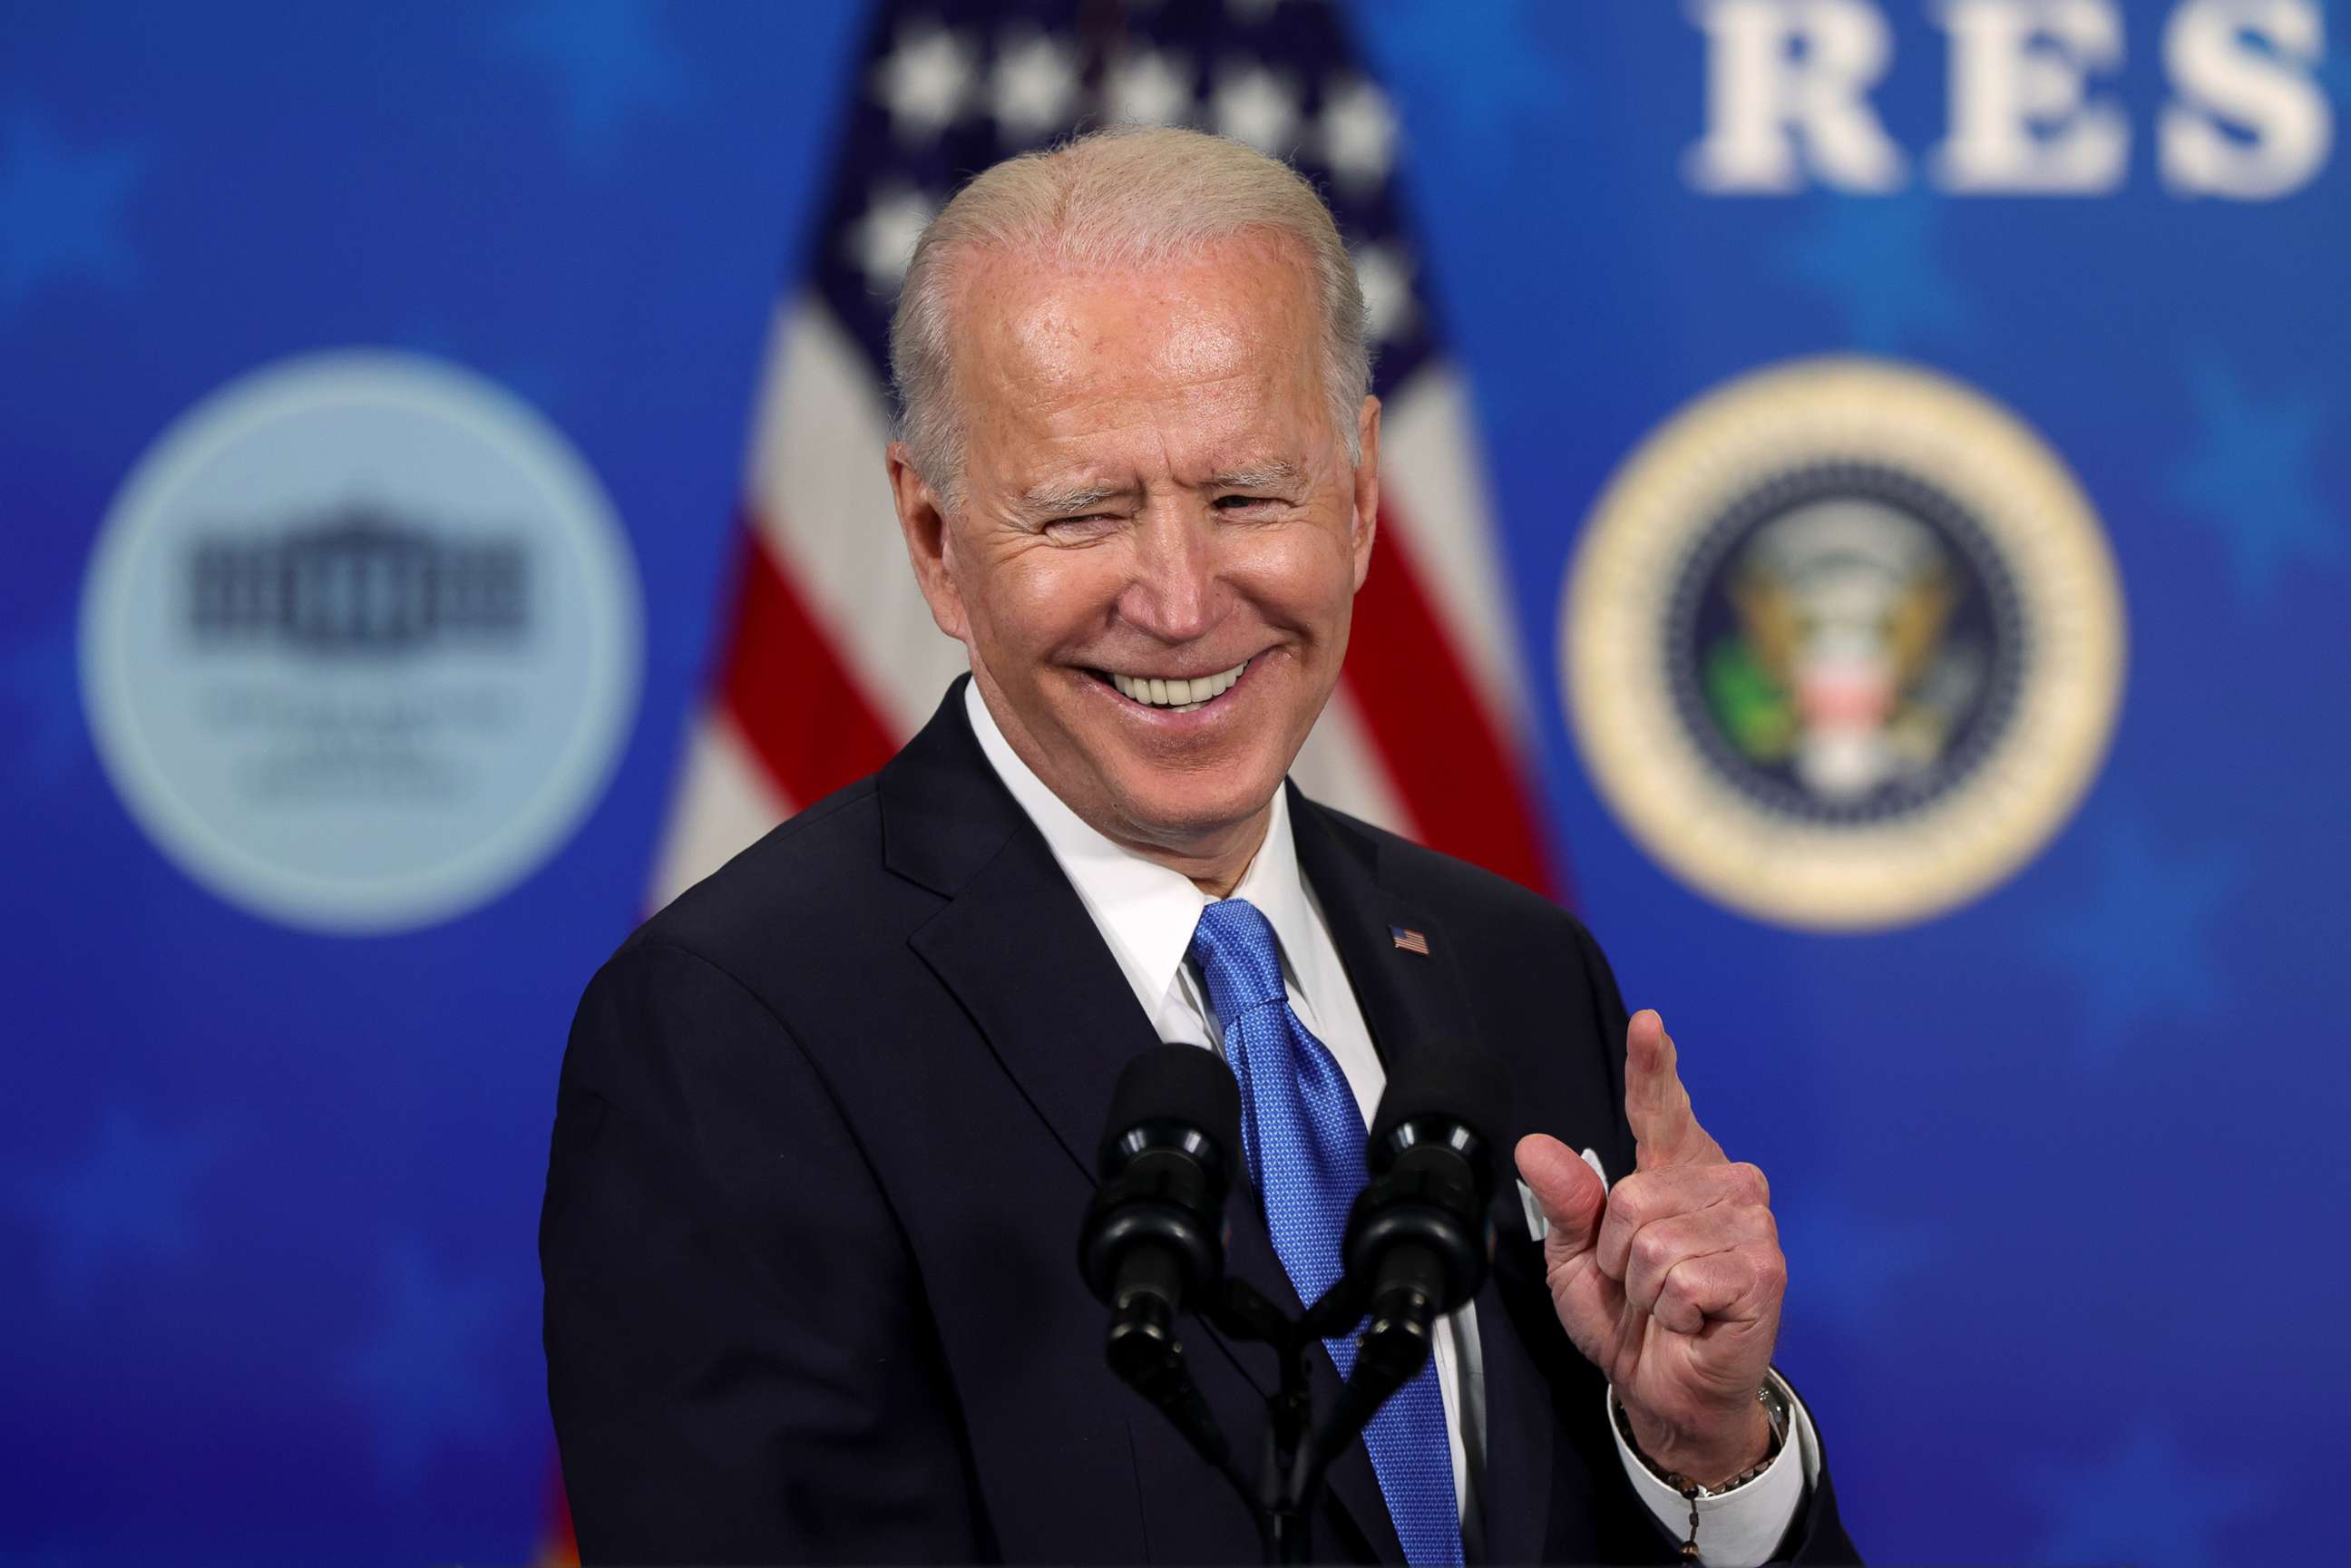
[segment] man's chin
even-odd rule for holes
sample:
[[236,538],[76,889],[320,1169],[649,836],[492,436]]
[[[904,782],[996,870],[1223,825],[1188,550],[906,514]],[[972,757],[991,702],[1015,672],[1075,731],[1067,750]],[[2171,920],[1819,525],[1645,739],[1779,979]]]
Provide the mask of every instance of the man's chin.
[[1174,852],[1217,854],[1228,851],[1235,837],[1259,831],[1274,790],[1281,786],[1278,774],[1268,782],[1238,781],[1204,789],[1198,779],[1160,779],[1113,785],[1113,805],[1128,825],[1128,834],[1138,842]]

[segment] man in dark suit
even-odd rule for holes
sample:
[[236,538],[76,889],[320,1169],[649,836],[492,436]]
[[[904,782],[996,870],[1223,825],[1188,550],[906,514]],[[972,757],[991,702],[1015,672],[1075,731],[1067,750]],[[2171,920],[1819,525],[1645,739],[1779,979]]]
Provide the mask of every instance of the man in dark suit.
[[[1377,523],[1378,406],[1365,387],[1362,298],[1328,214],[1294,173],[1241,147],[1185,131],[1106,135],[987,171],[939,215],[916,250],[893,334],[904,436],[888,454],[899,523],[935,619],[969,650],[973,674],[883,772],[801,813],[640,929],[590,985],[566,1058],[542,1232],[551,1395],[578,1538],[589,1561],[1242,1561],[1259,1551],[1244,1505],[1102,1362],[1102,1318],[1071,1259],[1112,1084],[1123,1062],[1162,1038],[1221,1051],[1243,1083],[1249,1170],[1236,1198],[1230,1268],[1291,1309],[1327,1284],[1369,1111],[1387,1076],[1438,1040],[1476,1040],[1508,1071],[1518,1176],[1497,1195],[1494,1275],[1443,1330],[1433,1363],[1333,1465],[1318,1543],[1328,1556],[1389,1563],[1672,1561],[1687,1540],[1707,1563],[1851,1560],[1808,1416],[1769,1368],[1785,1275],[1760,1173],[1729,1161],[1696,1121],[1657,1016],[1628,1017],[1599,951],[1574,919],[1518,887],[1312,804],[1283,778],[1334,685]],[[1194,1375],[1225,1428],[1247,1441],[1274,1374],[1266,1352],[1194,1328]],[[1318,1396],[1328,1405],[1339,1373],[1318,1353]]]

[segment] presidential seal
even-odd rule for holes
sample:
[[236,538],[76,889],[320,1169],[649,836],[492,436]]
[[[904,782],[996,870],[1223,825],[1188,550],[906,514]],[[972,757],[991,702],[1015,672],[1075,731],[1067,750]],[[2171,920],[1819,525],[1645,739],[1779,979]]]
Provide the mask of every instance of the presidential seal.
[[2119,589],[2105,538],[2085,496],[2057,455],[2013,414],[1948,377],[1893,362],[1837,357],[1753,372],[1702,397],[1650,436],[1614,474],[1589,519],[1562,593],[1560,648],[1570,721],[1590,776],[1629,834],[1668,870],[1705,894],[1755,917],[1796,927],[1860,932],[1928,919],[1984,893],[2029,861],[2072,812],[2103,760],[2118,707],[2125,653]]

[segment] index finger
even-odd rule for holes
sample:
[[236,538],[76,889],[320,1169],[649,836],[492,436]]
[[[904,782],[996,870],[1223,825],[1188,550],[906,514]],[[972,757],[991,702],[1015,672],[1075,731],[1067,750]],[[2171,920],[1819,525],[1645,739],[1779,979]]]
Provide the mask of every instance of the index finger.
[[1655,1009],[1642,1009],[1628,1022],[1625,1102],[1627,1118],[1636,1139],[1636,1161],[1639,1170],[1726,1162],[1722,1149],[1696,1120],[1689,1096],[1677,1073],[1677,1050]]

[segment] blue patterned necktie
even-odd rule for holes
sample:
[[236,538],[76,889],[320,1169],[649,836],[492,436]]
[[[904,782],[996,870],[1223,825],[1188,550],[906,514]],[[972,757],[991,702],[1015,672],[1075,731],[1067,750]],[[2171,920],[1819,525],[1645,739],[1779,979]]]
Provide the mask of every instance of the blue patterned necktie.
[[[1227,899],[1204,908],[1189,947],[1221,1029],[1226,1055],[1241,1086],[1244,1152],[1263,1203],[1273,1245],[1301,1301],[1311,1305],[1343,1274],[1342,1243],[1347,1211],[1365,1183],[1365,1126],[1352,1090],[1329,1050],[1305,1028],[1287,1001],[1276,937],[1264,914],[1245,899]],[[1364,1441],[1406,1560],[1416,1568],[1462,1564],[1463,1548],[1441,1393],[1433,1359],[1384,1406],[1364,1432]],[[1352,1371],[1357,1344],[1349,1337],[1324,1342],[1343,1378]]]

